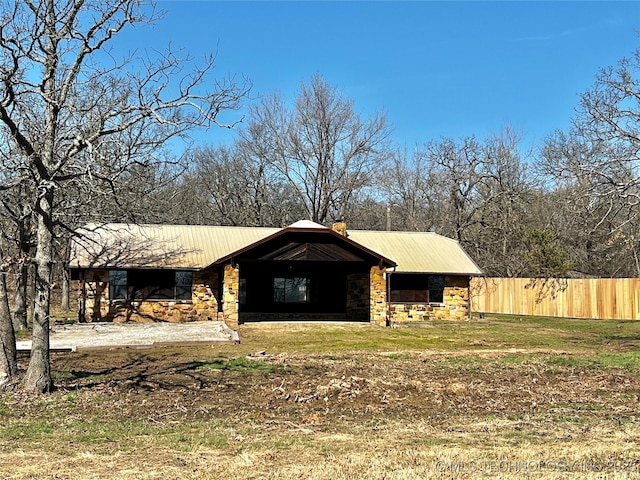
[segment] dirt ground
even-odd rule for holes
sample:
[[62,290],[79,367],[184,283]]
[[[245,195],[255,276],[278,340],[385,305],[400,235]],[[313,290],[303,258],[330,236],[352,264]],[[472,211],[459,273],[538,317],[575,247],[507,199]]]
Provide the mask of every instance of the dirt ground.
[[254,353],[247,357],[264,363],[265,370],[208,368],[212,360],[201,355],[202,349],[189,348],[191,358],[187,358],[184,347],[162,347],[147,351],[125,350],[80,353],[75,355],[55,355],[53,364],[55,369],[70,372],[68,380],[57,382],[64,391],[102,389],[127,400],[123,414],[138,417],[184,419],[225,415],[246,416],[266,422],[285,419],[313,429],[321,425],[330,426],[336,419],[360,424],[406,417],[408,410],[414,420],[427,421],[432,425],[450,421],[451,415],[510,415],[525,416],[576,414],[570,407],[576,404],[590,405],[581,415],[606,415],[640,419],[640,375],[623,371],[601,371],[592,367],[548,368],[526,363],[509,365],[491,360],[500,354],[484,354],[484,360],[476,363],[457,363],[440,355],[392,356],[375,353],[324,355]]
[[[45,420],[56,442],[47,444],[48,432],[29,444],[5,437],[0,444],[7,454],[0,458],[0,474],[12,472],[7,478],[114,478],[131,479],[169,478],[326,479],[349,478],[478,478],[465,462],[485,460],[510,462],[583,461],[580,478],[602,478],[602,471],[588,470],[584,465],[600,466],[615,460],[633,461],[633,475],[610,475],[605,478],[638,478],[640,435],[640,372],[565,360],[565,353],[537,351],[512,358],[512,350],[493,349],[474,353],[409,350],[388,352],[377,350],[310,352],[277,350],[263,340],[259,329],[240,329],[242,343],[218,342],[188,346],[167,344],[144,349],[125,348],[56,353],[51,358],[58,389],[47,399],[59,420]],[[32,421],[42,414],[42,404],[17,396],[4,398],[5,412],[19,411]],[[15,470],[15,465],[33,450],[48,453],[44,463],[56,466],[54,470]],[[87,441],[89,433],[120,422],[128,427],[122,439],[109,431]],[[501,472],[495,478],[570,478],[563,476]],[[88,475],[73,476],[81,466]],[[504,463],[509,467],[525,463]]]

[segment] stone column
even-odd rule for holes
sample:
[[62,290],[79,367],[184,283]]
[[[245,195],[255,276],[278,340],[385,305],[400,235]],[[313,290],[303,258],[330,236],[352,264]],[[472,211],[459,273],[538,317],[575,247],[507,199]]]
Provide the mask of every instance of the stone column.
[[238,315],[239,293],[239,267],[228,264],[224,268],[223,288],[222,297],[222,310],[225,323],[232,329],[238,329]]
[[385,273],[385,269],[375,266],[370,269],[370,322],[380,326],[386,326],[388,313],[387,292]]

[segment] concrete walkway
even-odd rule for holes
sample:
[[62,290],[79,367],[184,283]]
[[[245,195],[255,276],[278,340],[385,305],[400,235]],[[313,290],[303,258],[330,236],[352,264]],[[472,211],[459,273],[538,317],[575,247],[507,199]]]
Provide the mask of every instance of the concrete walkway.
[[[160,343],[179,343],[202,342],[231,341],[239,342],[238,334],[227,326],[224,322],[206,321],[202,322],[168,323],[98,323],[53,325],[50,330],[50,350],[69,350],[120,347],[145,347]],[[17,341],[17,351],[31,351],[31,341]]]

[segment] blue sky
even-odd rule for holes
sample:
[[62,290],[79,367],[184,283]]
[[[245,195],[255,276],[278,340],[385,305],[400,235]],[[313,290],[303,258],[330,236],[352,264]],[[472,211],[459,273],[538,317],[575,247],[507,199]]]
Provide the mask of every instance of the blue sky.
[[[527,144],[537,145],[556,128],[566,128],[577,104],[579,94],[591,85],[599,68],[613,65],[640,46],[640,2],[584,2],[572,1],[540,2],[426,1],[392,2],[287,1],[271,2],[160,0],[157,5],[168,13],[153,29],[139,28],[125,36],[128,48],[182,46],[197,58],[205,51],[217,51],[217,75],[245,74],[253,81],[253,95],[277,91],[292,100],[301,84],[317,72],[355,102],[355,109],[365,116],[382,109],[387,113],[396,143],[410,147],[434,139],[475,135],[482,138],[502,130],[506,124],[523,133]],[[208,144],[228,143],[234,134],[214,128],[203,138]]]

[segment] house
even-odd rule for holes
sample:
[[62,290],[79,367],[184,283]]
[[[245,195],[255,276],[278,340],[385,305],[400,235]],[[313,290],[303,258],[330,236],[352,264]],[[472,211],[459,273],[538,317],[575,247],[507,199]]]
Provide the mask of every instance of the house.
[[348,230],[343,222],[330,228],[308,221],[301,221],[284,228],[115,224],[87,225],[78,230],[71,244],[68,268],[78,286],[80,319],[86,321],[167,321],[222,320],[232,328],[246,322],[273,320],[335,320],[369,322],[380,325],[428,319],[465,319],[470,315],[469,278],[482,274],[477,266],[456,241],[433,233]]

